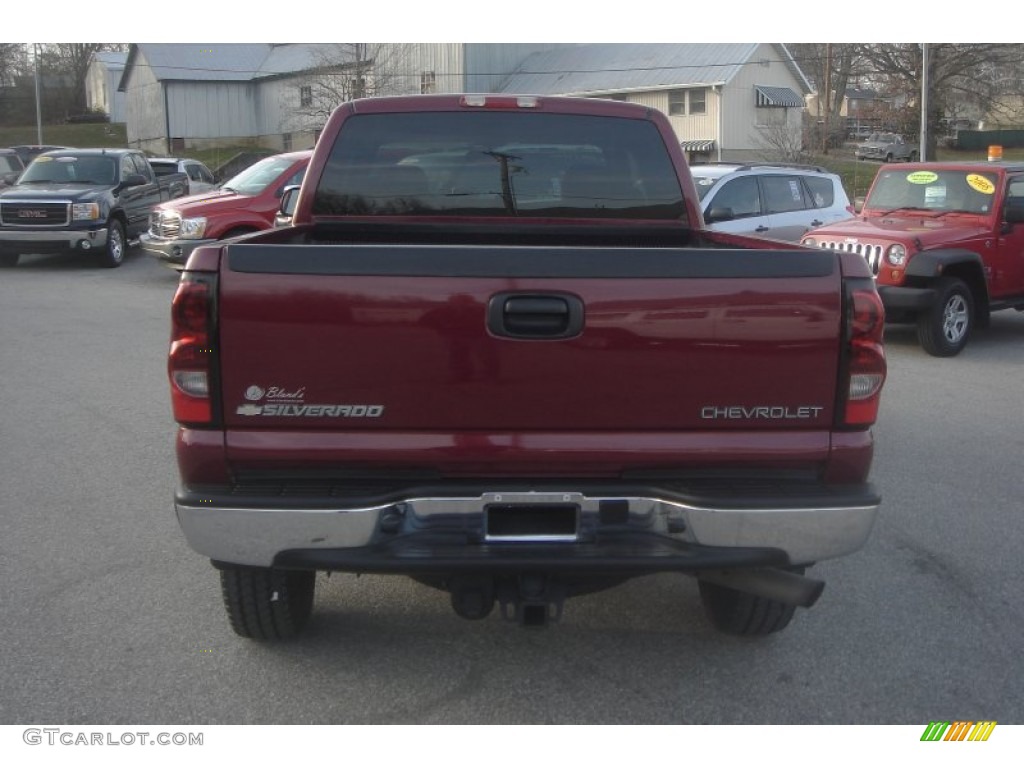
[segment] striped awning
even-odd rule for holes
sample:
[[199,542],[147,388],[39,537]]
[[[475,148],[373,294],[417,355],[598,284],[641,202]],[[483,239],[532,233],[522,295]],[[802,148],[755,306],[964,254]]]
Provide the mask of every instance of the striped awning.
[[679,142],[684,152],[712,152],[715,148],[715,140],[691,140]]
[[804,101],[796,92],[791,89],[786,87],[755,85],[756,107],[804,107]]

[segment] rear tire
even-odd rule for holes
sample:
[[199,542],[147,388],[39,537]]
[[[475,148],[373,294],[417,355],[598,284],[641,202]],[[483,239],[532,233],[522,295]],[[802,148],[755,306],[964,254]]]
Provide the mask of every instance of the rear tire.
[[0,255],[0,268],[12,268],[16,266],[20,258],[20,254],[14,253],[5,253]]
[[292,638],[302,630],[311,614],[315,589],[315,571],[291,571],[256,567],[220,565],[220,577],[225,608],[233,630],[240,636],[256,640],[274,641]]
[[[787,628],[794,615],[797,606],[742,592],[698,579],[701,600],[706,616],[718,630],[731,635],[753,637],[770,635]],[[799,574],[804,573],[804,567],[794,567],[786,569]]]
[[928,354],[939,357],[949,357],[957,355],[966,345],[974,324],[974,302],[970,289],[962,280],[955,278],[942,278],[936,284],[936,301],[933,306],[919,314],[917,321],[917,331],[920,344]]

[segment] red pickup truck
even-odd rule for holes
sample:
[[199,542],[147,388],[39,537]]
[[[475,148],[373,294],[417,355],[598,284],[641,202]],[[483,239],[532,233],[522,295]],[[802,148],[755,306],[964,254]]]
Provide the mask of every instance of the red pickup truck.
[[143,249],[174,269],[181,269],[193,249],[203,245],[272,227],[285,187],[300,184],[312,154],[309,150],[270,156],[258,161],[224,183],[216,190],[195,195],[155,207],[150,214],[148,231],[139,238]]
[[932,162],[883,166],[877,174],[858,218],[832,224],[809,232],[801,242],[806,245],[861,254],[867,260],[875,276],[889,323],[916,323],[919,342],[928,353],[937,356],[954,356],[964,349],[974,327],[986,327],[991,312],[1002,309],[1024,310],[1024,164],[1004,162]]
[[193,251],[174,297],[168,366],[180,472],[174,505],[187,541],[219,569],[227,614],[236,633],[259,640],[294,636],[311,614],[317,571],[399,574],[447,591],[458,616],[481,620],[494,609],[524,625],[543,625],[561,616],[567,597],[614,586],[633,576],[670,570],[695,577],[710,621],[725,632],[762,636],[786,627],[798,606],[813,605],[824,585],[803,572],[815,562],[857,551],[869,536],[881,498],[868,479],[885,359],[882,343],[883,311],[866,261],[855,254],[816,250],[704,230],[696,191],[670,123],[662,113],[638,105],[588,99],[482,95],[369,98],[340,105],[324,128],[294,208],[294,224]]

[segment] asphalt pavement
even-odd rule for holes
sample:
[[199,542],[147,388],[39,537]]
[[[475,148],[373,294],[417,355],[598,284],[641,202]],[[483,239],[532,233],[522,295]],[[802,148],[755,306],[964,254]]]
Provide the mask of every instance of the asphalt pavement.
[[921,724],[941,718],[1024,723],[1024,608],[1022,458],[1024,454],[1024,314],[1000,312],[957,359],[931,358],[918,347],[911,328],[888,329],[889,375],[879,424],[873,478],[884,494],[882,513],[864,551],[820,565],[811,572],[828,582],[822,600],[779,635],[753,641],[715,633],[702,614],[695,581],[679,575],[650,576],[567,603],[563,622],[541,631],[522,629],[496,616],[474,623],[456,618],[445,594],[396,576],[319,575],[314,617],[301,640],[265,646],[235,637],[226,622],[215,570],[185,545],[170,504],[176,476],[165,365],[169,304],[178,275],[134,249],[120,269],[101,269],[64,257],[26,257],[16,269],[0,271],[0,395],[0,468],[2,472],[0,558],[0,647],[5,650],[0,697],[1,723],[364,723]]

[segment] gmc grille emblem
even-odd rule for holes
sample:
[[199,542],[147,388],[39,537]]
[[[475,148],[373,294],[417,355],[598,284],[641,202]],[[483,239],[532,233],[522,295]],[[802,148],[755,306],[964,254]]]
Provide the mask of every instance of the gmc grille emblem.
[[46,218],[46,212],[41,210],[26,210],[22,209],[24,210],[19,210],[17,214],[19,218]]

